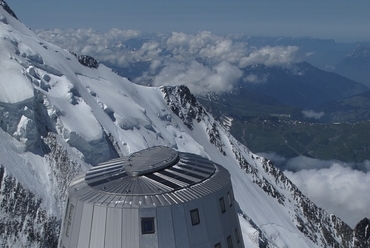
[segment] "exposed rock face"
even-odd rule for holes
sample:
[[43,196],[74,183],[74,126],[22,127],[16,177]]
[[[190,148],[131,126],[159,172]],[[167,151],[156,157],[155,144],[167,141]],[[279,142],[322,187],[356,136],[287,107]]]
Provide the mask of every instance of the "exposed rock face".
[[12,16],[17,19],[18,19],[14,12],[13,12],[6,2],[2,0],[0,0],[0,4],[4,9],[5,10]]
[[95,68],[95,69],[99,67],[99,65],[98,61],[94,58],[90,56],[86,55],[78,55],[72,52],[70,53],[72,54],[78,59],[79,63],[87,67],[91,68]]
[[57,245],[60,225],[60,221],[59,217],[51,215],[47,211],[42,204],[42,200],[30,191],[24,188],[12,175],[8,174],[5,168],[1,164],[0,169],[0,205],[1,209],[0,226],[0,247],[56,247]]
[[163,87],[161,88],[164,94],[164,98],[171,109],[184,123],[189,129],[193,128],[192,122],[195,120],[200,123],[201,119],[201,116],[205,114],[203,107],[198,103],[194,95],[192,95],[190,91],[187,87],[182,85],[183,86],[169,87]]
[[353,239],[354,247],[356,247],[361,248],[370,247],[370,220],[367,218],[365,218],[362,220],[355,226],[354,231],[354,241]]

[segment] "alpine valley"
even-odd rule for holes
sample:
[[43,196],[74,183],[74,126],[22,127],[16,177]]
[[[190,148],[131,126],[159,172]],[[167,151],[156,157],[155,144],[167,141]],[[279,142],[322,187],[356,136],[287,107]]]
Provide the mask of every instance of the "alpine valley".
[[14,13],[4,1],[0,1],[0,180],[0,247],[57,247],[66,188],[70,180],[83,171],[101,162],[137,151],[150,146],[165,145],[181,151],[199,154],[225,166],[230,172],[238,206],[245,247],[370,247],[370,220],[365,218],[353,229],[337,217],[316,206],[280,171],[268,160],[254,154],[237,140],[205,110],[185,86],[148,87],[135,84],[117,74],[91,57],[74,54],[43,40],[19,21]]

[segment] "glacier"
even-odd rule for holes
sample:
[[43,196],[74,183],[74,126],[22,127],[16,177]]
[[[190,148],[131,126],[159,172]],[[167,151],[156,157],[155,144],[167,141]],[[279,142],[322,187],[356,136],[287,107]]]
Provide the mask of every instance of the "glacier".
[[69,181],[80,173],[101,162],[137,151],[151,146],[164,145],[180,151],[195,153],[219,163],[229,170],[239,208],[239,217],[246,247],[369,247],[370,241],[368,233],[369,221],[365,218],[354,230],[334,215],[329,214],[306,198],[293,183],[267,159],[256,155],[240,143],[200,105],[186,86],[175,86],[148,87],[134,84],[88,56],[73,54],[39,38],[35,33],[20,22],[5,2],[0,0],[0,69],[0,247],[56,247],[65,199],[65,192]]

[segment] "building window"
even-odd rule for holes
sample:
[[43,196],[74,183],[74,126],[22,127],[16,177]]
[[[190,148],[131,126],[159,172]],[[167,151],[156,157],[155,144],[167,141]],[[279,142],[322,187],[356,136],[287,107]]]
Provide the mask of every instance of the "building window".
[[198,209],[194,209],[190,211],[192,225],[195,226],[193,225],[198,225],[200,222],[199,213]]
[[235,238],[238,245],[240,243],[239,232],[238,234],[238,230],[236,227],[235,232]]
[[155,228],[154,217],[150,217],[148,218],[142,218],[141,220],[141,224],[142,234],[151,234],[155,233]]
[[233,198],[232,193],[228,192],[227,195],[229,203],[230,208],[233,204]]
[[226,209],[224,199],[222,196],[219,200],[220,204],[221,212],[224,213],[226,212]]
[[227,237],[227,242],[228,248],[233,248],[233,244],[231,235]]
[[218,244],[215,244],[214,248],[221,248],[221,244],[220,243],[216,243]]

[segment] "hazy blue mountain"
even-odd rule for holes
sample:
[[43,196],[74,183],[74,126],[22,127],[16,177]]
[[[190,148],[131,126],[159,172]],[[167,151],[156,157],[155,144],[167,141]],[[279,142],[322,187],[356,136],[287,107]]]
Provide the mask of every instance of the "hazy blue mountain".
[[342,58],[335,66],[335,72],[355,80],[364,84],[370,87],[370,42],[361,42],[363,43],[358,43],[356,47],[348,52],[345,57]]
[[370,120],[370,91],[366,91],[361,93],[347,98],[334,101],[327,103],[314,109],[318,112],[324,112],[323,118],[320,118],[320,122],[357,122],[361,121]]
[[261,65],[249,67],[243,70],[245,75],[254,75],[261,80],[256,83],[249,83],[241,84],[242,86],[253,90],[265,95],[273,97],[283,104],[291,105],[303,108],[311,108],[335,100],[345,98],[365,91],[369,89],[362,84],[356,82],[333,72],[328,72],[317,68],[306,62],[301,62],[288,67],[269,67]]

